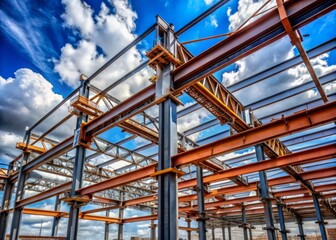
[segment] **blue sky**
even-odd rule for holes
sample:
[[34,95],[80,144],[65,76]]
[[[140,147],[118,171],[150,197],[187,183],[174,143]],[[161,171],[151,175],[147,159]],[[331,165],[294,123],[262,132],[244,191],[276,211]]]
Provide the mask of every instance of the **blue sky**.
[[[184,1],[162,0],[155,1],[149,0],[123,2],[119,0],[52,1],[2,0],[0,4],[0,163],[7,163],[10,159],[5,153],[16,154],[15,142],[23,138],[25,126],[31,126],[76,87],[79,71],[89,76],[105,62],[155,22],[155,18],[158,14],[169,23],[173,23],[176,31],[218,1],[214,0],[188,0]],[[265,1],[245,0],[232,0],[178,38],[181,42],[224,33],[236,28]],[[233,84],[255,73],[298,54],[286,37],[215,74],[226,87]],[[273,94],[280,89],[287,89],[311,81],[304,66],[298,66],[271,79],[267,79],[259,84],[233,94],[244,104],[254,103],[266,90]],[[309,34],[302,42],[307,50],[335,38],[336,32],[333,24],[336,19],[336,10],[300,29],[303,35]],[[105,87],[143,61],[143,50],[149,50],[152,43],[150,37],[135,48],[103,77],[111,77],[107,80],[93,82],[100,87]],[[322,76],[336,71],[336,51],[334,50],[312,61],[318,75]],[[179,120],[179,131],[182,132],[214,118],[208,112],[199,110]],[[150,83],[145,79],[137,78],[131,83],[127,82],[112,93],[120,99],[125,99]],[[305,102],[308,98],[315,99],[319,97],[313,92],[306,92],[287,100],[280,107],[286,108],[299,102]],[[195,56],[224,38],[186,45]],[[227,126],[217,126],[193,135],[194,140],[200,140],[227,129]],[[115,143],[130,135],[116,128],[102,135]],[[67,113],[67,109],[63,108],[48,120],[49,126]],[[274,109],[274,104],[255,111],[261,118]],[[61,137],[72,134],[74,123],[70,122],[64,129],[65,134],[55,134]],[[144,143],[133,140],[122,146],[134,149]],[[325,87],[329,94],[336,90],[336,85],[334,81]],[[181,99],[187,106],[194,101],[187,96],[182,96]],[[39,206],[49,208],[52,201],[48,201]],[[41,126],[38,131],[43,132],[47,129],[47,124]],[[151,154],[153,147],[142,154]],[[146,77],[151,75],[146,71],[142,73]],[[39,218],[34,220],[38,229]]]

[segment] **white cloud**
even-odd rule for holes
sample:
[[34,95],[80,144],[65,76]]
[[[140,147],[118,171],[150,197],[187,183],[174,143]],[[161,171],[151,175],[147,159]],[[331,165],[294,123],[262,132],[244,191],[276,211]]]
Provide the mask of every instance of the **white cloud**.
[[[236,62],[236,69],[232,71],[223,73],[222,77],[222,81],[225,86],[229,86],[257,73],[295,56],[295,51],[288,37],[285,37]],[[262,97],[264,98],[300,85],[311,80],[310,74],[303,63],[297,66],[257,83],[236,92],[233,94],[245,105],[249,104],[258,100]],[[238,4],[238,11],[232,14],[230,9],[227,13],[229,17],[230,24],[229,26],[230,30],[234,30],[261,6],[265,1],[240,0]],[[254,112],[261,117],[267,111],[273,111],[269,108],[276,109],[285,109],[300,102],[304,103],[308,99],[316,98],[319,95],[314,91],[310,91],[292,98],[287,99],[268,108],[262,109]],[[313,66],[317,75],[321,76],[336,70],[336,65],[329,66],[327,62],[329,54],[327,53],[310,60]]]
[[211,26],[215,27],[216,29],[218,27],[218,23],[215,15],[210,15],[210,22]]
[[[229,18],[230,25],[229,26],[229,30],[232,31],[236,29],[246,20],[256,12],[266,1],[267,0],[261,0],[257,1],[253,0],[239,0],[238,5],[238,11],[233,14],[232,15],[232,10],[230,7],[227,11],[227,14]],[[263,8],[266,9],[271,6],[275,5],[275,1],[272,1],[269,3]],[[246,24],[248,24],[258,18],[259,17],[256,17],[252,19]]]
[[204,0],[205,4],[208,5],[212,4],[213,0]]
[[[100,12],[95,16],[90,6],[78,0],[72,1],[64,0],[65,12],[62,16],[65,21],[67,26],[80,34],[81,39],[75,44],[71,44],[67,43],[61,50],[61,56],[58,60],[54,59],[55,65],[55,71],[59,73],[63,82],[72,87],[76,87],[79,83],[78,79],[81,72],[89,76],[101,67],[106,61],[112,57],[128,44],[136,38],[133,32],[136,26],[135,22],[137,15],[132,9],[127,1],[114,0],[110,3],[114,6],[115,13],[111,12],[108,6],[104,3],[101,4]],[[104,88],[135,68],[143,61],[142,56],[139,50],[132,48],[120,59],[113,64],[96,78],[93,83],[99,87]],[[133,77],[132,80],[125,82],[116,90],[112,92],[117,97],[124,99],[130,96],[137,91],[150,83],[148,80],[150,77],[148,71],[144,70],[141,73]],[[77,13],[82,13],[83,17],[79,17]]]
[[[3,79],[5,78],[0,77],[0,94],[1,98],[0,107],[0,133],[1,131],[0,151],[1,159],[5,153],[14,154],[16,151],[14,149],[16,141],[21,141],[24,134],[25,126],[31,126],[35,123],[61,101],[64,100],[62,96],[53,92],[53,87],[51,83],[46,80],[43,76],[28,69],[24,68],[16,71],[13,78]],[[47,119],[46,123],[38,129],[42,132],[49,128],[59,120],[57,116],[59,115],[55,115]],[[67,134],[73,131],[70,124],[61,129]],[[59,110],[60,115],[61,116],[66,116],[67,110],[65,106]],[[65,136],[62,132],[60,135]]]

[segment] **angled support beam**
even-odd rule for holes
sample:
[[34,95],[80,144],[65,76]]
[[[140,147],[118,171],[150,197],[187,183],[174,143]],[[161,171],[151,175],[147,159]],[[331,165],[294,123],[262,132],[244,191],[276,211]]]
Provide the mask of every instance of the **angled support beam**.
[[302,45],[301,41],[302,41],[298,31],[294,31],[292,27],[292,25],[287,15],[283,0],[276,0],[281,21],[290,39],[292,44],[296,47],[299,52],[308,71],[317,89],[320,94],[322,99],[324,102],[328,102],[328,99],[326,94],[323,89],[319,79],[317,76],[315,71],[303,46]]
[[327,235],[325,227],[326,222],[324,221],[320,206],[318,196],[316,193],[313,193],[312,196],[314,204],[316,215],[317,221],[315,222],[319,224],[319,226],[322,240],[327,240]]
[[[259,171],[259,175],[260,183],[259,181],[260,187],[260,196],[264,207],[265,217],[266,228],[268,240],[276,240],[276,236],[275,232],[273,215],[272,208],[272,203],[270,194],[269,189],[267,178],[265,171]],[[264,161],[265,157],[262,147],[259,143],[258,145],[255,146],[255,150],[257,159],[257,161]]]

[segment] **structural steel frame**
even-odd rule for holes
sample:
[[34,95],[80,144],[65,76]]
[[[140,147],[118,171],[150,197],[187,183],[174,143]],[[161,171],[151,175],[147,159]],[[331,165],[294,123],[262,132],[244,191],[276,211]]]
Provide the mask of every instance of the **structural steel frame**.
[[[118,224],[118,240],[123,238],[124,224],[135,222],[151,221],[151,238],[155,239],[158,227],[158,239],[177,239],[178,231],[186,231],[189,240],[192,232],[197,232],[199,239],[206,239],[206,228],[211,228],[214,238],[216,228],[221,228],[224,240],[226,227],[231,240],[231,226],[242,226],[245,239],[251,238],[254,225],[265,225],[268,239],[274,240],[277,230],[273,220],[279,220],[282,239],[287,239],[286,222],[297,221],[301,239],[305,238],[302,222],[316,220],[323,240],[327,239],[324,220],[336,218],[336,147],[335,142],[336,98],[334,93],[328,95],[323,87],[336,80],[336,73],[332,72],[322,76],[317,76],[309,59],[336,49],[336,40],[332,39],[306,52],[302,44],[299,29],[335,9],[336,1],[302,0],[276,0],[277,5],[249,24],[227,34],[226,38],[197,56],[193,56],[183,44],[178,41],[179,36],[228,2],[224,0],[215,4],[205,12],[177,31],[158,16],[155,23],[89,77],[81,76],[81,85],[26,132],[25,140],[16,145],[23,153],[15,157],[7,169],[0,169],[0,186],[4,191],[0,214],[0,240],[5,239],[9,213],[13,215],[9,239],[18,239],[22,214],[54,217],[51,236],[57,237],[59,219],[69,218],[67,239],[77,239],[79,219],[105,222],[104,240],[109,240],[109,224]],[[240,81],[226,88],[212,74],[284,37],[289,36],[292,44],[298,48],[299,55]],[[262,96],[256,101],[243,107],[233,93],[281,73],[302,63],[307,67],[312,81],[267,97]],[[154,31],[156,44],[147,54],[148,59],[102,90],[93,85],[93,81],[116,61]],[[155,69],[151,84],[122,102],[111,95],[110,91],[149,66]],[[250,110],[265,109],[271,105],[317,87],[319,98],[276,112],[256,117]],[[178,119],[201,109],[207,110],[214,116],[210,120],[182,132],[177,131]],[[36,129],[69,100],[73,111],[41,135]],[[52,140],[52,133],[70,119],[74,114],[77,118],[76,134],[60,141]],[[130,135],[115,143],[104,138],[104,133],[119,127]],[[227,129],[194,142],[190,136],[220,125],[226,125]],[[30,209],[29,205],[56,197],[54,210]],[[134,208],[149,212],[144,216],[124,219],[123,208]],[[176,110],[181,103],[179,97],[186,93],[195,100],[195,104]],[[124,147],[135,138],[142,138],[146,143],[136,149]],[[40,179],[35,176],[46,173],[66,180]],[[62,202],[70,205],[70,212],[59,211]],[[125,162],[124,166],[112,170],[109,166],[118,162]],[[151,115],[148,110],[159,107],[159,116]],[[81,210],[86,204],[97,205],[95,209]],[[244,153],[231,158],[224,155],[239,151]],[[110,217],[110,211],[116,209],[120,217]],[[105,161],[94,164],[92,160],[105,156]],[[33,191],[38,193],[25,198],[24,191]],[[179,218],[184,218],[188,226],[179,226]],[[12,193],[16,189],[15,201],[11,203]],[[155,153],[146,154],[146,150],[155,148]],[[192,221],[198,221],[198,228],[192,227]],[[308,146],[300,149],[298,145],[303,143]],[[29,183],[28,179],[35,179],[34,184]],[[97,109],[103,105],[105,110]]]

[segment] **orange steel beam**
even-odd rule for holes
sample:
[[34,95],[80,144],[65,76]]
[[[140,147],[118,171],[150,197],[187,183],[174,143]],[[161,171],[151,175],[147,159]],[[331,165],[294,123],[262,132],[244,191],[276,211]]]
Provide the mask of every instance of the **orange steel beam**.
[[[268,170],[270,169],[283,167],[289,165],[296,165],[305,163],[313,161],[317,161],[331,158],[336,156],[336,145],[334,144],[316,148],[294,153],[276,158],[257,162],[225,170],[221,171],[216,174],[210,175],[203,178],[203,183],[211,183],[227,179],[231,177],[250,173]],[[191,179],[179,183],[179,188],[185,188],[192,187],[196,185],[196,179]]]
[[305,50],[301,42],[301,36],[300,36],[298,31],[294,31],[291,24],[289,19],[284,5],[283,0],[276,0],[281,21],[290,39],[292,44],[295,45],[300,54],[303,61],[317,89],[320,94],[322,99],[324,102],[328,102],[328,99],[326,94],[324,91],[322,86],[320,82]]
[[92,195],[97,192],[103,191],[109,189],[116,188],[114,187],[120,186],[142,179],[150,177],[150,175],[154,173],[156,169],[157,164],[151,164],[153,165],[146,166],[131,172],[120,175],[106,180],[86,187],[82,188],[77,191],[80,195]]
[[59,194],[69,191],[71,188],[71,186],[72,182],[67,182],[69,183],[66,183],[51,189],[40,193],[30,197],[22,199],[23,200],[17,201],[16,207],[21,207],[37,202],[44,200]]
[[[220,189],[215,190],[209,193],[206,193],[205,196],[206,199],[220,195],[225,194],[232,194],[241,192],[252,191],[257,190],[258,182],[252,182],[245,186],[237,186],[227,187]],[[305,180],[321,179],[336,176],[336,167],[325,169],[321,169],[307,172],[299,173],[301,177]],[[143,204],[148,202],[157,201],[157,194],[146,196],[134,199],[126,200],[124,206],[130,206],[139,204]],[[296,181],[292,177],[288,176],[284,176],[286,177],[282,177],[268,180],[269,186],[281,185],[282,184],[294,183]],[[182,196],[179,197],[179,202],[189,202],[193,200],[197,200],[197,194]],[[239,203],[239,201],[243,201],[244,199],[238,201],[234,199],[232,200],[225,200],[231,204],[235,204]],[[216,206],[217,202],[215,203],[206,203],[210,206],[213,204]],[[254,197],[257,201],[260,197]],[[178,183],[182,184],[183,182]]]
[[[209,75],[216,72],[221,69],[254,52],[268,45],[286,35],[286,32],[279,20],[279,15],[277,10],[273,9],[250,24],[241,29],[231,36],[223,40],[192,59],[178,68],[173,72],[176,91],[191,85]],[[306,13],[321,6],[324,1],[316,0],[308,0],[302,1],[290,0],[286,2],[286,6],[288,13],[290,19],[296,19]],[[306,16],[298,21],[296,25],[292,28],[297,28],[307,24],[322,15],[334,9],[335,4],[328,4],[328,6],[324,7],[308,17]]]
[[[24,208],[22,213],[24,214],[37,215],[53,217],[63,217],[68,218],[69,216],[70,215],[66,212],[57,211],[51,210],[38,209],[30,208]],[[92,215],[84,214],[80,214],[79,218],[86,220],[102,221],[112,223],[121,223],[121,220],[118,218],[107,217],[101,216]]]
[[211,157],[248,147],[265,141],[269,139],[284,136],[293,133],[336,120],[336,101],[331,102],[315,108],[297,113],[290,116],[279,119],[267,124],[239,133],[206,145],[189,150],[183,153],[178,154],[172,157],[172,160],[175,166],[179,167],[185,165],[203,161]]
[[81,214],[86,215],[84,214],[88,214],[100,212],[104,211],[111,210],[122,207],[118,205],[116,205],[114,206],[105,207],[101,208],[95,209],[84,211],[81,212]]
[[152,215],[145,216],[135,217],[122,219],[124,220],[122,222],[124,223],[139,222],[143,221],[156,220],[158,216],[159,215],[156,214]]

